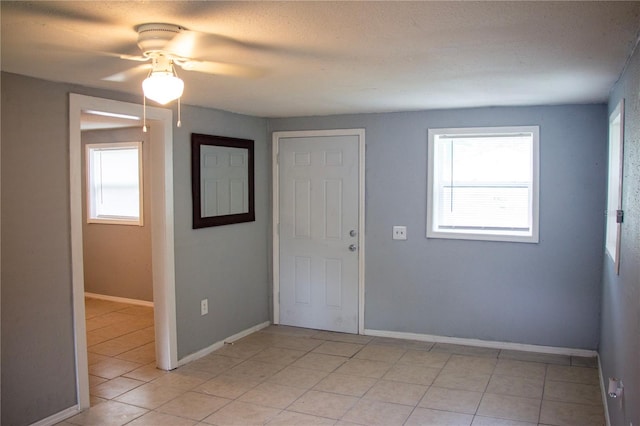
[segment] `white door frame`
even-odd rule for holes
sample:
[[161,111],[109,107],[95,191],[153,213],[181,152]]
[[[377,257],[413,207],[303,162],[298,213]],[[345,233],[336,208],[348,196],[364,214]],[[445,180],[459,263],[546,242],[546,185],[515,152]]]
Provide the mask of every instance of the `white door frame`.
[[[156,362],[158,367],[164,370],[177,368],[177,343],[176,320],[174,235],[173,180],[173,114],[171,110],[153,107],[146,107],[147,118],[158,122],[163,145],[161,149],[151,149],[152,162],[151,180],[155,185],[151,185],[152,266],[156,353]],[[90,406],[89,397],[88,364],[85,315],[82,220],[81,125],[81,114],[83,110],[91,110],[138,116],[143,116],[143,105],[134,104],[70,93],[69,116],[70,156],[70,214],[71,236],[72,280],[78,409],[82,410]]]
[[274,132],[272,136],[272,192],[273,196],[272,205],[272,236],[273,244],[272,248],[273,268],[273,324],[280,324],[280,306],[279,299],[280,285],[279,250],[280,244],[279,235],[279,139],[284,138],[308,137],[347,136],[358,136],[358,161],[359,169],[358,173],[359,185],[358,208],[359,214],[358,221],[359,225],[358,234],[358,334],[364,334],[365,261],[365,137],[365,129],[340,129],[334,130],[286,131]]

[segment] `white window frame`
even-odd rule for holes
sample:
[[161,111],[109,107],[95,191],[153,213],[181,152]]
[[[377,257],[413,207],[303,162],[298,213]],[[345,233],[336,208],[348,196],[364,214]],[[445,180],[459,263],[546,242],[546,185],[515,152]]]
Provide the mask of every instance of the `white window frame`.
[[[142,141],[128,142],[104,143],[86,144],[85,149],[86,175],[86,213],[87,223],[126,225],[143,226],[143,160]],[[139,197],[139,217],[123,216],[97,216],[95,213],[92,176],[92,160],[91,151],[97,149],[101,150],[118,149],[136,149],[138,154],[138,175]]]
[[[433,238],[475,240],[532,243],[539,243],[539,126],[511,126],[505,127],[448,128],[428,129],[427,214],[427,227],[426,238]],[[513,135],[527,133],[532,134],[531,177],[531,188],[529,201],[530,216],[529,233],[489,230],[462,230],[450,229],[446,230],[436,229],[437,221],[436,214],[439,202],[435,199],[437,192],[433,190],[436,183],[435,151],[434,149],[436,137],[442,135],[469,136],[476,135],[480,136],[493,135]]]

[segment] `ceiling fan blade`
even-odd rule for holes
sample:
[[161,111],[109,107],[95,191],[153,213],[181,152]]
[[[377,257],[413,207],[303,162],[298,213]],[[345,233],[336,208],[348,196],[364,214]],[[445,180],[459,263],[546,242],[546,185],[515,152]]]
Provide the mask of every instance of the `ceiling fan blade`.
[[105,81],[122,82],[127,81],[139,75],[149,71],[151,68],[151,64],[142,64],[137,66],[121,72],[103,78],[101,79]]
[[256,67],[241,65],[218,62],[206,61],[188,60],[186,61],[176,61],[177,64],[183,69],[187,71],[193,71],[211,74],[238,77],[242,77],[255,78],[264,75],[264,70],[260,69]]

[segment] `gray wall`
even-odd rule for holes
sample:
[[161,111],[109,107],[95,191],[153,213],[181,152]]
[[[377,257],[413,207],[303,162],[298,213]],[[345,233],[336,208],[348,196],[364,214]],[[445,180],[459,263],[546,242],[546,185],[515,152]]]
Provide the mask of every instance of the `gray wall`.
[[617,377],[622,379],[625,385],[623,401],[608,399],[608,407],[612,425],[640,425],[640,230],[640,60],[640,50],[637,49],[620,81],[616,84],[610,98],[609,110],[613,111],[620,99],[625,98],[624,155],[623,200],[622,205],[625,215],[622,227],[620,257],[620,274],[616,275],[609,257],[605,255],[602,294],[602,311],[600,353],[603,378]]
[[[343,128],[366,128],[366,265],[365,328],[574,348],[597,349],[598,341],[606,169],[606,105],[497,108],[279,119],[270,120],[271,131]],[[505,125],[539,125],[541,165],[540,192],[540,244],[426,239],[426,153],[428,128],[448,127],[497,126]],[[392,241],[392,225],[407,225],[408,241]]]
[[[269,270],[270,258],[268,252],[270,237],[270,157],[266,120],[202,108],[185,107],[182,112],[182,127],[174,130],[174,180],[175,218],[177,323],[179,358],[185,356],[247,328],[269,320]],[[190,133],[200,133],[241,138],[254,140],[255,158],[255,222],[251,222],[192,230],[191,170],[190,163],[191,156]],[[200,316],[200,301],[208,297],[209,315]]]
[[39,80],[21,78],[3,73],[1,81],[2,123],[1,135],[2,207],[2,261],[1,265],[2,283],[1,311],[2,343],[2,425],[19,425],[28,424],[74,405],[76,400],[71,293],[70,232],[69,217],[68,88]]
[[[69,206],[68,92],[138,103],[141,97],[45,81],[3,72],[1,78],[2,221],[1,318],[2,375],[1,380],[2,425],[27,425],[73,406],[76,402],[74,361]],[[182,129],[174,128],[174,169],[177,322],[179,336],[178,349],[180,358],[246,328],[268,320],[268,279],[269,156],[267,146],[266,120],[213,110],[182,106]],[[256,144],[256,222],[194,231],[191,227],[190,135],[191,131],[254,139]],[[199,317],[199,300],[208,296],[210,315]]]
[[[141,128],[129,128],[86,131],[82,131],[82,171],[83,217],[83,251],[85,291],[98,294],[153,302],[152,262],[151,257],[151,178],[150,133],[143,133]],[[143,141],[143,226],[138,226],[96,223],[87,223],[86,194],[86,173],[85,144],[128,142]],[[154,130],[149,125],[149,132]]]

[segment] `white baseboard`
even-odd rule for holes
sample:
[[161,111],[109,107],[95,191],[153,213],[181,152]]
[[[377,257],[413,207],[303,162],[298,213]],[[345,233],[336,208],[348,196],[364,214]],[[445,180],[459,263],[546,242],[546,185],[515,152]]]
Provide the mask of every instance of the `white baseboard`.
[[475,339],[451,337],[414,333],[365,329],[364,335],[380,337],[386,337],[430,342],[456,344],[479,347],[496,349],[513,350],[550,354],[574,356],[589,357],[593,357],[597,356],[597,352],[591,350],[568,348],[514,343],[510,342],[490,341]]
[[46,418],[31,424],[31,426],[49,426],[54,425],[63,421],[75,415],[81,413],[77,404],[71,407],[57,413]]
[[209,354],[223,347],[225,343],[230,343],[240,339],[269,326],[271,324],[270,320],[246,329],[227,338],[217,342],[207,347],[196,352],[186,356],[178,361],[178,366],[182,366],[196,360]]
[[85,297],[90,298],[116,302],[129,304],[148,307],[153,307],[154,303],[151,301],[147,301],[120,297],[105,295],[93,293],[85,292]]

